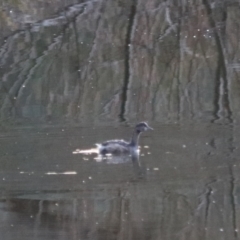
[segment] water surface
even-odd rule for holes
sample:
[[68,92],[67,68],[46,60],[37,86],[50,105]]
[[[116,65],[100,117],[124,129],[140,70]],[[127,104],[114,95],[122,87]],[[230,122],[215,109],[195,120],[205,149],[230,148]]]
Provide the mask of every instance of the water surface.
[[18,130],[4,133],[1,137],[1,169],[0,173],[1,203],[1,229],[0,233],[3,239],[65,239],[206,239],[238,239],[239,219],[239,182],[238,178],[240,166],[238,156],[237,127],[212,124],[208,125],[165,125],[153,124],[155,131],[144,133],[141,138],[141,151],[139,161],[134,163],[131,159],[119,163],[106,161],[99,162],[94,159],[96,155],[71,154],[77,148],[91,148],[94,143],[119,136],[120,137],[128,136],[132,129],[126,126],[117,127],[77,128],[46,128]]

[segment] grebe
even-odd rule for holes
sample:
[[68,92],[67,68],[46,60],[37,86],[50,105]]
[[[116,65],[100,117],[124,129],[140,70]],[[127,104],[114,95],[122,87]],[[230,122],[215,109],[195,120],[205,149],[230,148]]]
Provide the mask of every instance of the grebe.
[[96,144],[98,148],[100,154],[104,155],[107,154],[111,154],[115,155],[120,154],[131,154],[135,152],[136,153],[138,149],[138,142],[140,134],[145,131],[150,130],[154,130],[145,122],[141,122],[136,125],[131,139],[129,142],[127,142],[123,140],[111,140],[104,142],[100,144]]

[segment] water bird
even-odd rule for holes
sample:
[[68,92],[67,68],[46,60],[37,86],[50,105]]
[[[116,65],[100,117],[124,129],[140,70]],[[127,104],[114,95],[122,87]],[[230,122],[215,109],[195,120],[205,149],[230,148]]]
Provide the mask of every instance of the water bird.
[[138,150],[138,144],[139,138],[141,133],[146,131],[149,130],[154,130],[145,122],[141,122],[137,124],[134,129],[131,140],[129,142],[122,140],[117,140],[119,139],[106,141],[100,144],[96,144],[97,148],[98,148],[99,154],[103,155],[110,154],[114,155],[125,154],[133,154],[137,152]]

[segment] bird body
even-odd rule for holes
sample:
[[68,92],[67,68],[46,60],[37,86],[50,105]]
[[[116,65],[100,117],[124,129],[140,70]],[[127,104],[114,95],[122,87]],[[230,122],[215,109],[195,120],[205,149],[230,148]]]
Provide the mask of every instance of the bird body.
[[144,122],[142,122],[136,125],[132,136],[131,141],[127,142],[128,141],[121,140],[115,139],[117,140],[112,140],[106,141],[101,144],[96,144],[98,148],[100,154],[104,155],[109,154],[117,155],[126,154],[131,154],[138,151],[138,142],[140,134],[145,131],[151,129],[152,131],[152,128],[148,126],[148,124]]

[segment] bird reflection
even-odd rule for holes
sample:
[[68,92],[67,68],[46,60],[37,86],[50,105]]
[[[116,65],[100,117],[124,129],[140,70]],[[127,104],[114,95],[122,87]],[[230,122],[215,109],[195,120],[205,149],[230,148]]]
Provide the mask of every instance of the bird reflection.
[[[85,150],[75,149],[77,150],[73,151],[73,154],[81,154],[87,156],[91,155],[96,154],[97,156],[93,158],[96,162],[104,162],[110,164],[119,164],[126,163],[132,161],[135,163],[139,162],[139,150],[131,153],[125,154],[104,154],[104,155],[99,153],[99,151],[97,148],[93,148],[91,149],[83,149]],[[86,160],[85,156],[83,159]]]
[[92,155],[97,155],[92,158],[97,162],[103,162],[109,164],[122,164],[132,162],[134,171],[138,177],[143,176],[145,171],[144,172],[144,168],[141,165],[140,159],[139,158],[140,154],[140,150],[134,151],[129,154],[106,154],[104,155],[100,154],[98,149],[97,148],[94,148],[90,149],[83,149],[85,150],[75,149],[77,150],[73,151],[73,154],[80,154],[84,155],[83,160],[89,160],[89,157]]

